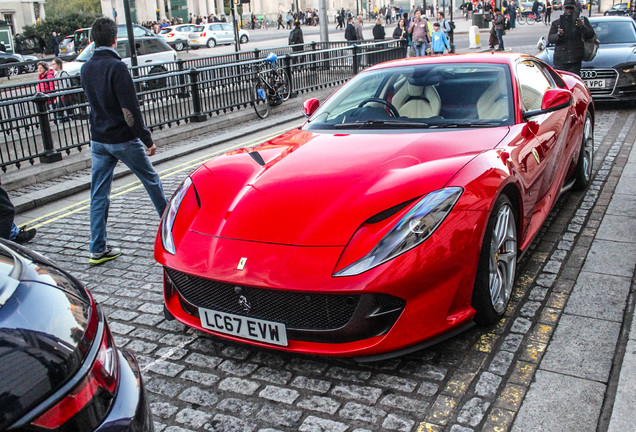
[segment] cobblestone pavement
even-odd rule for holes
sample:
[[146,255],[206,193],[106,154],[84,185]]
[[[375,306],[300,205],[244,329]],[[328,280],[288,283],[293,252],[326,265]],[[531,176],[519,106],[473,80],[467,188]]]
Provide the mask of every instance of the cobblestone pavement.
[[[123,248],[124,256],[93,269],[86,265],[90,223],[86,209],[41,227],[32,248],[48,255],[85,282],[107,315],[118,346],[134,352],[141,364],[158,431],[335,431],[340,432],[387,431],[508,431],[530,384],[598,228],[636,134],[635,111],[603,106],[597,108],[594,180],[587,192],[564,194],[520,264],[518,279],[505,319],[492,329],[474,328],[434,347],[395,359],[358,365],[354,360],[311,357],[281,353],[220,340],[163,319],[161,271],[152,254],[158,220],[144,190],[139,186],[112,199],[109,224],[110,241]],[[186,173],[164,178],[165,190],[173,191]]]

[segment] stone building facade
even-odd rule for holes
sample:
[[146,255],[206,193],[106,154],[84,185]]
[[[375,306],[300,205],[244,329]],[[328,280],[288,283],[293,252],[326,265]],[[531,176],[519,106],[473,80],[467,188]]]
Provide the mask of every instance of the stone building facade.
[[45,18],[45,0],[0,0],[0,21],[6,21],[11,28],[13,34],[22,32],[23,27],[27,25],[32,25]]

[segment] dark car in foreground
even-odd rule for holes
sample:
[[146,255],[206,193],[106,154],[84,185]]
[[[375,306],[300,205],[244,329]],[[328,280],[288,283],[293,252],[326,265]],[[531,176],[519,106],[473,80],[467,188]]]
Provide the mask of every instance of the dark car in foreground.
[[[589,20],[600,43],[596,57],[591,62],[583,62],[581,70],[581,76],[595,100],[627,100],[636,101],[636,22],[628,17],[612,16],[592,17]],[[553,66],[554,47],[549,45],[536,56]],[[539,43],[541,49],[545,44],[545,39]]]
[[0,431],[152,431],[154,427],[136,359],[128,352],[117,349],[102,311],[83,284],[44,257],[12,242],[0,241]]

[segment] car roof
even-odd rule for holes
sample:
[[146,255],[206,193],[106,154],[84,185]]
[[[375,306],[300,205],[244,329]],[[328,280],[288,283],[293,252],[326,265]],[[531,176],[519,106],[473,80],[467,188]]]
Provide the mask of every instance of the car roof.
[[599,16],[587,18],[592,22],[612,22],[621,21],[634,22],[634,21],[631,17],[627,16],[619,16],[613,15],[615,16]]
[[537,58],[527,54],[520,53],[484,52],[482,53],[468,53],[449,56],[437,56],[415,57],[386,62],[372,67],[365,70],[380,70],[380,69],[423,64],[466,63],[491,64],[505,64],[509,65],[513,64],[519,59],[535,59]]

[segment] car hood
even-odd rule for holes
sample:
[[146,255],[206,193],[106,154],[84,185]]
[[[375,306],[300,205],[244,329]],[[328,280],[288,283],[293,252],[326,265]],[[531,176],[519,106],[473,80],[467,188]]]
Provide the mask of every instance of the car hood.
[[582,68],[592,68],[606,67],[610,68],[623,63],[636,61],[636,55],[634,52],[636,44],[609,44],[607,45],[601,45],[598,50],[595,58],[590,62],[583,62]]
[[[636,53],[635,55],[636,44],[609,44],[600,46],[595,57],[591,62],[582,62],[582,68],[612,68],[617,65],[629,62],[636,62]],[[553,65],[554,48],[551,46],[537,55],[537,57]]]
[[316,133],[296,129],[254,148],[237,150],[218,157],[199,168],[191,177],[202,206],[189,228],[204,234],[226,238],[302,246],[344,246],[362,222],[390,208],[444,187],[451,178],[476,155],[497,145],[509,131],[508,127],[486,129],[403,132]]
[[80,71],[85,62],[71,61],[73,62],[68,62],[64,63],[64,70],[71,76],[80,74]]
[[92,309],[90,298],[84,289],[77,285],[45,259],[34,261],[29,258],[38,259],[32,252],[18,246],[1,243],[0,248],[0,404],[0,431],[4,429],[61,386],[79,369],[86,354],[82,341]]

